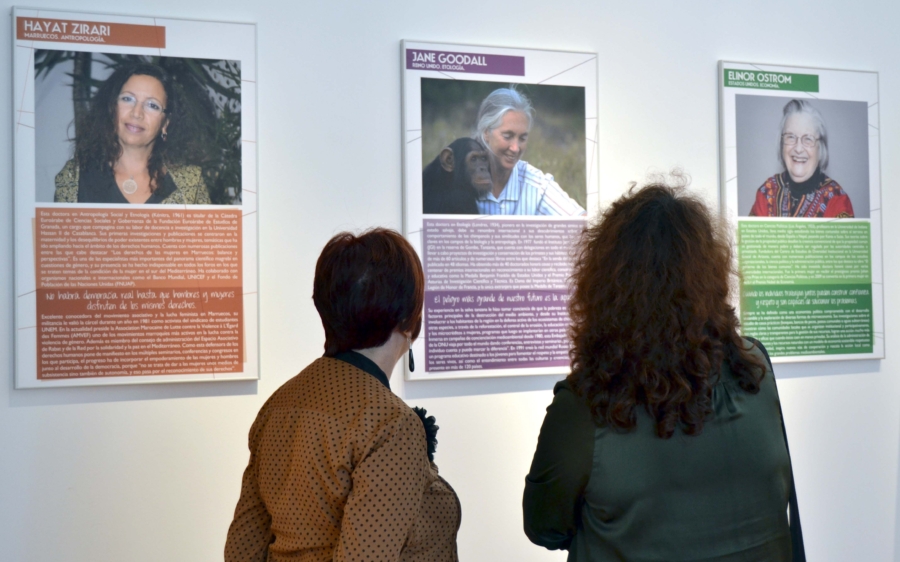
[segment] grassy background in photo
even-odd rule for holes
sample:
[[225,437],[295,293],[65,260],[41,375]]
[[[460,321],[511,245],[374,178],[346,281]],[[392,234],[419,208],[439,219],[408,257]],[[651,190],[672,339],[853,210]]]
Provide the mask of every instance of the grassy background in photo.
[[[585,124],[585,96],[583,87],[519,84],[514,87],[530,99],[534,108],[534,121],[522,159],[546,173],[552,174],[556,182],[583,207],[586,207]],[[459,137],[473,137],[479,107],[483,99],[495,89],[512,86],[508,83],[422,78],[421,85],[423,167],[432,161],[442,149]]]

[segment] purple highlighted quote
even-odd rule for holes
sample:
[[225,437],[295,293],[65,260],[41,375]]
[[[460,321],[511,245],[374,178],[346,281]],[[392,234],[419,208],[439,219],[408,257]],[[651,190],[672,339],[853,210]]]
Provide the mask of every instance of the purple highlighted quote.
[[433,70],[440,71],[519,76],[525,76],[525,58],[517,56],[497,55],[473,53],[462,53],[413,49],[406,49],[406,68],[413,70]]
[[425,305],[426,347],[425,352],[426,370],[431,372],[482,369],[499,369],[565,366],[569,365],[566,332],[569,322],[567,307],[568,294],[564,291],[514,291],[427,291]]

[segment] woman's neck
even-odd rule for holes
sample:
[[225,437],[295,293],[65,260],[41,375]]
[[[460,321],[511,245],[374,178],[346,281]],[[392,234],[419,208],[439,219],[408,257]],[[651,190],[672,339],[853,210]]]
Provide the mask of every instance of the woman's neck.
[[804,195],[816,190],[819,187],[823,180],[823,174],[819,168],[817,168],[810,178],[806,179],[805,181],[799,182],[790,177],[789,173],[785,171],[785,179],[790,180],[789,184],[792,195],[797,196]]
[[114,166],[116,170],[120,171],[130,176],[137,176],[148,172],[148,165],[149,159],[152,153],[152,146],[150,147],[142,147],[138,148],[132,147],[123,147],[122,154],[116,162]]
[[512,173],[512,169],[506,169],[498,164],[492,166],[491,172],[493,185],[492,188],[492,192],[495,198],[500,195],[507,184]]
[[390,379],[393,371],[398,361],[408,349],[406,336],[395,330],[386,342],[380,346],[362,349],[355,349],[354,351],[366,357],[375,363],[385,374]]

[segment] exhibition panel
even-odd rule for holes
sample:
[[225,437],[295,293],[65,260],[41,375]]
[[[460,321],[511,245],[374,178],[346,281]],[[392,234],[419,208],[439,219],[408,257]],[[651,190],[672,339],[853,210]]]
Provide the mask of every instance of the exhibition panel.
[[572,244],[582,230],[589,210],[597,207],[598,180],[597,63],[595,54],[403,41],[402,46],[405,233],[421,256],[427,278],[423,337],[413,345],[416,353],[425,358],[422,370],[406,373],[409,379],[430,380],[448,378],[566,373],[568,369],[568,303]]
[[255,128],[256,48],[255,25],[16,9],[13,78],[14,90],[15,200],[16,384],[18,388],[244,379],[258,379],[257,314],[256,132]]
[[878,80],[878,73],[739,63],[719,61],[722,209],[737,223],[736,238],[742,279],[739,305],[744,334],[764,340],[775,362],[884,358],[884,346]]

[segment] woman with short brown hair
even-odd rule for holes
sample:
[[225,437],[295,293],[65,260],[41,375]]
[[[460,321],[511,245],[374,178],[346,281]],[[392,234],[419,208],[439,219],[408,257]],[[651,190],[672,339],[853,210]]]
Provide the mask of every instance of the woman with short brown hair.
[[460,506],[454,490],[440,477],[432,460],[437,426],[422,410],[414,411],[390,390],[389,378],[398,360],[405,355],[420,329],[424,295],[424,276],[416,252],[402,236],[392,230],[374,229],[362,234],[340,233],[327,243],[316,265],[313,299],[325,329],[325,354],[277,390],[260,411],[249,433],[250,458],[225,549],[225,561],[392,561],[457,562],[456,537],[460,521]]

